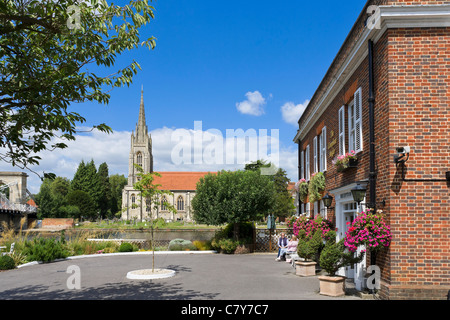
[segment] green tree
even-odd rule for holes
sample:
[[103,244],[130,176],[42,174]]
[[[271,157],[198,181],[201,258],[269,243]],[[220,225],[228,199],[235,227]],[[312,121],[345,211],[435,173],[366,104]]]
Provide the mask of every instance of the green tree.
[[83,159],[78,166],[70,185],[72,191],[73,190],[83,190],[86,183],[86,165]]
[[[87,121],[84,117],[70,109],[71,104],[92,101],[107,104],[110,98],[110,92],[112,88],[131,84],[134,76],[140,68],[139,64],[133,60],[127,65],[121,66],[112,72],[107,69],[115,65],[117,56],[129,50],[143,46],[154,49],[156,40],[152,37],[143,40],[139,30],[154,18],[153,7],[149,5],[147,0],[130,0],[128,4],[122,3],[109,5],[104,0],[68,0],[62,1],[38,0],[2,0],[0,4],[0,145],[0,159],[22,168],[37,164],[41,159],[38,154],[42,151],[67,148],[65,141],[76,140],[77,126]],[[112,131],[106,124],[100,124],[92,127],[108,133]],[[90,64],[96,64],[97,68],[88,68]],[[56,136],[62,139],[54,143]]]
[[39,192],[36,196],[36,203],[38,206],[38,216],[40,219],[53,217],[55,209],[51,192],[51,180],[49,179],[44,179],[43,183],[41,184]]
[[86,218],[84,219],[94,220],[97,215],[96,207],[94,202],[90,195],[86,192],[81,190],[71,190],[67,196],[67,201],[70,206],[76,206],[80,210],[74,210],[72,209],[74,214],[79,214],[79,216],[73,218],[79,219]]
[[111,188],[111,215],[113,216],[117,214],[121,210],[122,206],[122,192],[123,188],[128,184],[127,180],[124,175],[114,174],[116,175],[112,175],[109,177],[109,181]]
[[[277,217],[286,217],[290,216],[295,213],[295,207],[293,198],[288,190],[289,179],[285,170],[281,168],[279,168],[273,176],[268,176],[274,183],[274,204],[272,213]],[[269,168],[271,165],[271,163],[267,163],[263,160],[258,160],[245,165],[245,170],[251,171],[255,171],[260,172],[262,168]]]
[[192,206],[194,213],[194,219],[199,223],[205,223],[209,225],[221,225],[227,223],[233,223],[235,227],[234,232],[236,240],[239,233],[239,223],[257,220],[267,215],[273,209],[274,201],[274,192],[273,181],[267,176],[263,176],[257,171],[222,171],[217,174],[208,174],[198,181],[196,195],[192,201]]
[[[139,179],[133,186],[136,190],[140,192],[140,201],[144,201],[150,200],[150,203],[154,205],[159,206],[161,203],[159,199],[164,195],[173,195],[170,191],[160,189],[161,185],[159,184],[155,184],[154,181],[155,177],[161,177],[160,173],[154,172],[144,173],[142,167],[138,165],[134,165],[138,171],[138,175]],[[151,211],[150,210],[150,221],[151,235],[152,259],[152,272],[154,272],[154,229],[157,221],[153,218]],[[176,213],[177,211],[174,206],[166,201],[164,201],[163,204],[169,211]]]
[[109,174],[108,165],[104,162],[99,166],[97,174],[98,176],[100,191],[99,204],[100,216],[102,219],[106,217],[109,211],[111,213],[111,186],[109,180]]

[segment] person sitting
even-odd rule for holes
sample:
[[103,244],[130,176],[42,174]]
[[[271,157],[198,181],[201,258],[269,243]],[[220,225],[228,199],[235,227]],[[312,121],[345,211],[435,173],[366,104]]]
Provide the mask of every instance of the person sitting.
[[[298,241],[296,236],[294,234],[291,239],[288,243],[286,247],[280,249],[279,257],[277,258],[278,260],[277,261],[283,260],[286,261],[286,255],[287,254],[291,254],[296,252],[297,250]],[[291,262],[289,261],[287,261],[287,262]]]
[[281,233],[280,236],[280,238],[278,240],[278,254],[276,259],[274,260],[279,261],[281,260],[281,252],[282,250],[287,248],[288,242],[287,238],[285,237],[285,233]]

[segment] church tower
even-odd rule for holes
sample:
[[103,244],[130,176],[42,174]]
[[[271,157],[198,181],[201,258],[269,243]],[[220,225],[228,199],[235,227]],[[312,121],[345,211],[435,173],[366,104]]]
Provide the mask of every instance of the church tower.
[[[141,202],[139,191],[134,190],[133,186],[139,179],[138,174],[139,172],[135,166],[136,164],[142,167],[144,173],[153,172],[153,166],[152,143],[151,135],[148,132],[148,128],[146,123],[143,93],[143,89],[142,88],[138,121],[135,130],[131,135],[131,147],[129,157],[129,162],[128,185],[124,187],[122,195],[122,205],[124,210],[121,217],[128,220],[135,217],[141,220],[146,216],[146,204]],[[132,208],[137,206],[137,208]]]

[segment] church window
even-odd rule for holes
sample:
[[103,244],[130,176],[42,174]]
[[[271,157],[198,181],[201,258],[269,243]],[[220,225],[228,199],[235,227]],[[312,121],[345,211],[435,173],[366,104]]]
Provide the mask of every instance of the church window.
[[166,207],[167,200],[165,196],[163,196],[161,200],[161,209],[162,211],[166,211],[167,209],[167,205]]
[[151,199],[147,198],[146,201],[146,212],[150,212],[151,210]]
[[182,196],[179,196],[177,199],[177,210],[183,211],[184,209],[184,200]]
[[138,152],[136,158],[137,161],[135,162],[140,166],[142,166],[142,153],[140,152]]
[[136,201],[136,197],[135,194],[132,194],[131,197],[131,201],[133,205],[134,205]]

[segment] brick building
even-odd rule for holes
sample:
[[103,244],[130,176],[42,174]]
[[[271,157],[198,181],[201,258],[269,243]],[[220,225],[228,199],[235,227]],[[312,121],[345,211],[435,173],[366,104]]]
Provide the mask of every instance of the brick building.
[[[326,179],[326,190],[333,198],[332,209],[326,209],[321,201],[300,204],[300,213],[312,216],[320,213],[336,223],[339,238],[344,237],[347,226],[363,208],[365,203],[384,211],[392,232],[392,242],[388,249],[378,254],[375,264],[381,268],[381,285],[380,296],[385,299],[446,299],[450,288],[450,247],[449,242],[450,220],[450,142],[450,102],[450,1],[417,1],[369,0],[366,4],[299,121],[299,129],[293,141],[298,144],[299,164],[299,178],[309,179],[314,172],[323,171]],[[340,271],[355,280],[356,287],[363,290],[365,269],[371,261],[368,256],[360,265]],[[356,167],[339,172],[333,162],[334,157],[355,150],[358,160]],[[367,189],[366,198],[360,205],[354,201],[351,192],[358,184]],[[395,163],[394,156],[399,155],[397,147],[410,147],[402,163]]]

